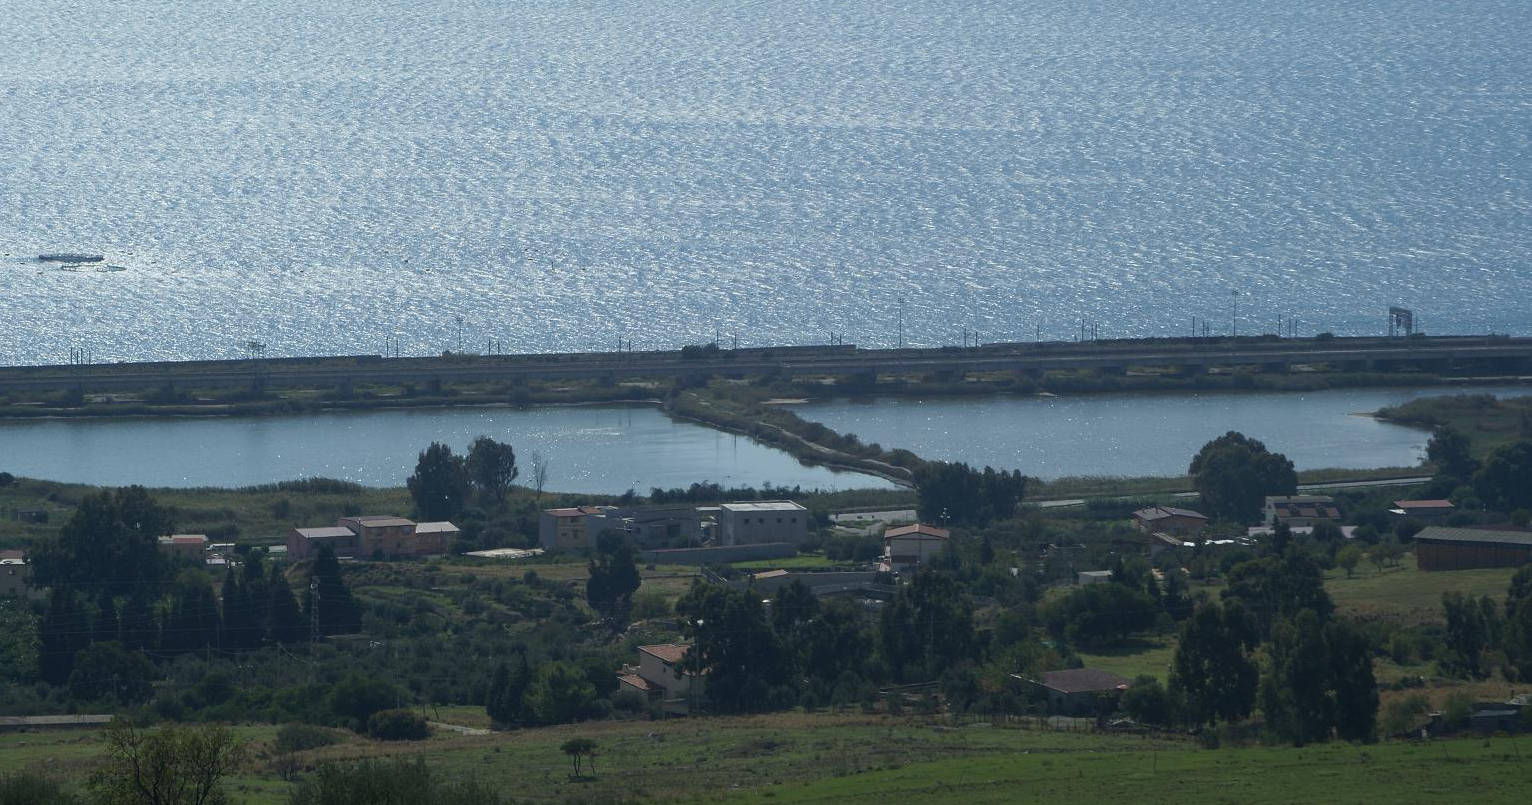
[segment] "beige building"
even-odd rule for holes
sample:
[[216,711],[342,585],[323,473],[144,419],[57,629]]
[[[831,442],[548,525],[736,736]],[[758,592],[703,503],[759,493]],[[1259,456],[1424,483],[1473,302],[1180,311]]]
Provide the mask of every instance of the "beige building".
[[682,663],[690,647],[679,643],[638,646],[639,660],[638,666],[626,666],[618,678],[620,690],[635,691],[649,701],[661,703],[666,712],[684,715],[694,710],[704,692],[706,676],[682,670]]
[[290,531],[287,538],[287,556],[290,561],[296,562],[309,559],[317,554],[321,546],[328,544],[337,557],[356,557],[360,555],[360,538],[354,531],[341,526],[311,528],[295,528]]
[[179,534],[158,537],[158,546],[161,552],[180,558],[186,559],[201,563],[209,543],[208,536],[200,534]]
[[590,533],[586,519],[592,515],[603,515],[612,507],[581,506],[577,507],[543,510],[539,520],[539,544],[545,550],[582,550],[593,546],[598,533]]
[[912,570],[928,563],[944,550],[950,539],[950,531],[923,524],[916,524],[885,529],[883,536],[885,569],[896,572]]
[[725,546],[778,542],[799,543],[806,540],[810,517],[806,508],[792,501],[758,501],[720,504],[716,513],[719,544]]

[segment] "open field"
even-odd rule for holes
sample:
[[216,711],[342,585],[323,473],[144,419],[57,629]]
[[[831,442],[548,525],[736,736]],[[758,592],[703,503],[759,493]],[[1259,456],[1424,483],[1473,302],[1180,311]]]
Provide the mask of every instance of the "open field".
[[1393,743],[1359,748],[1343,744],[1290,748],[1200,750],[1182,747],[1152,753],[1143,749],[1058,752],[1042,749],[918,764],[852,776],[832,777],[805,784],[777,786],[723,801],[745,803],[962,803],[1089,803],[1110,802],[1254,805],[1265,803],[1525,803],[1532,775],[1509,740],[1464,740],[1423,744]]
[[1105,650],[1100,653],[1080,651],[1079,656],[1087,667],[1102,669],[1130,679],[1143,675],[1153,676],[1164,682],[1168,681],[1169,669],[1172,660],[1176,640],[1174,636],[1130,640],[1123,646]]
[[[782,714],[754,717],[595,723],[474,736],[443,732],[426,741],[384,744],[359,738],[301,754],[303,764],[370,757],[422,757],[450,779],[474,777],[512,793],[519,801],[814,802],[999,802],[1090,803],[1127,796],[1138,802],[1219,803],[1452,802],[1467,791],[1480,803],[1523,802],[1532,777],[1509,739],[1468,739],[1417,744],[1207,750],[1178,738],[1044,731],[986,724],[955,725],[945,720],[828,714]],[[95,732],[0,735],[0,772],[29,768],[75,782],[87,775],[102,747]],[[239,732],[252,742],[252,758],[229,784],[236,801],[245,805],[280,805],[291,787],[269,769],[273,727],[240,727]],[[596,772],[590,779],[571,781],[569,762],[557,747],[570,737],[590,737],[599,743]]]
[[1343,570],[1338,569],[1327,572],[1325,586],[1340,612],[1362,618],[1385,617],[1409,623],[1438,623],[1442,621],[1442,594],[1451,591],[1466,593],[1476,598],[1486,595],[1497,601],[1503,600],[1514,568],[1502,568],[1431,572],[1416,569],[1414,554],[1407,554],[1396,568],[1386,568],[1380,574],[1372,564],[1358,564],[1354,578],[1347,579]]

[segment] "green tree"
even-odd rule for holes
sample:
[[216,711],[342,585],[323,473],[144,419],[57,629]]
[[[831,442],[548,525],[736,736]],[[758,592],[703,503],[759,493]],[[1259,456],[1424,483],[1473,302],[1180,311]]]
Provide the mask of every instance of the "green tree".
[[1443,673],[1454,676],[1482,679],[1488,676],[1488,670],[1481,659],[1489,637],[1482,610],[1471,597],[1459,592],[1443,593],[1443,603],[1446,625],[1446,651],[1438,660],[1438,666]]
[[211,584],[203,572],[189,569],[183,571],[177,579],[168,616],[162,634],[162,649],[173,652],[189,652],[202,651],[217,645],[221,623],[216,598]]
[[1172,723],[1175,709],[1171,695],[1155,676],[1139,675],[1118,702],[1120,709],[1138,723],[1162,726],[1168,726]]
[[1508,512],[1521,508],[1532,508],[1532,441],[1523,440],[1496,448],[1473,477],[1473,485],[1476,496],[1488,507],[1497,511]]
[[66,790],[57,781],[29,772],[17,772],[0,775],[0,805],[82,805],[81,800]]
[[950,575],[922,569],[909,585],[902,586],[880,616],[879,635],[884,658],[899,679],[906,681],[924,681],[938,678],[948,667],[977,658],[977,650],[971,606],[954,579]]
[[288,805],[509,805],[510,800],[488,786],[471,780],[446,782],[439,771],[433,772],[421,757],[413,759],[366,760],[352,763],[324,763],[298,785],[289,796]]
[[501,662],[497,666],[487,693],[486,711],[495,725],[510,725],[522,720],[524,695],[531,680],[531,671],[524,653],[516,651],[511,662]]
[[1076,645],[1099,647],[1120,641],[1130,634],[1147,630],[1154,626],[1159,612],[1158,604],[1144,591],[1124,584],[1108,583],[1081,586],[1041,607],[1039,615],[1054,635]]
[[47,610],[38,627],[39,653],[39,673],[43,680],[53,685],[64,685],[73,671],[76,653],[90,643],[89,614],[81,604],[75,591],[68,586],[58,585],[51,589]]
[[1430,702],[1423,694],[1413,694],[1402,699],[1395,699],[1384,708],[1381,723],[1382,732],[1388,737],[1398,737],[1408,733],[1418,726],[1430,709]]
[[271,639],[275,642],[286,645],[301,643],[309,638],[309,627],[298,602],[279,565],[271,566],[266,588],[269,602]]
[[1360,629],[1345,621],[1334,620],[1324,626],[1328,660],[1328,674],[1332,719],[1336,734],[1341,740],[1370,742],[1375,740],[1379,700],[1378,689],[1373,667],[1373,654],[1369,642]]
[[1211,603],[1199,605],[1183,627],[1173,656],[1169,687],[1172,693],[1184,703],[1184,715],[1189,724],[1198,727],[1218,721],[1237,721],[1249,715],[1255,699],[1259,674],[1257,665],[1249,654],[1258,643],[1257,622],[1236,599],[1221,606]]
[[632,545],[623,533],[609,530],[598,535],[596,551],[588,565],[589,577],[586,587],[587,600],[591,607],[607,618],[612,626],[619,629],[625,626],[632,607],[632,598],[641,585],[641,577],[636,565]]
[[1193,458],[1189,470],[1205,508],[1215,517],[1250,523],[1258,517],[1266,495],[1290,495],[1296,491],[1296,474],[1292,463],[1285,455],[1270,452],[1262,442],[1232,431],[1205,444]]
[[916,470],[914,479],[918,495],[917,506],[919,518],[931,522],[984,525],[994,520],[1005,520],[1015,517],[1026,489],[1027,479],[1018,471],[996,470],[990,467],[979,470],[964,463],[930,461],[923,464]]
[[221,805],[230,801],[221,781],[246,757],[245,745],[226,728],[219,726],[178,727],[166,726],[151,730],[139,729],[129,718],[113,718],[104,733],[107,760],[91,777],[90,786],[99,805]]
[[423,740],[430,737],[430,730],[425,718],[410,709],[384,709],[371,714],[367,721],[367,733],[372,739],[386,741]]
[[306,623],[312,623],[313,613],[317,607],[320,633],[324,635],[356,633],[360,628],[360,616],[349,589],[342,578],[340,565],[329,545],[320,547],[310,571],[310,589],[317,587],[317,601],[310,590],[305,591],[303,616]]
[[172,513],[154,501],[143,487],[131,486],[116,490],[87,495],[55,539],[42,542],[33,552],[31,562],[32,581],[37,586],[68,586],[92,600],[103,590],[114,596],[130,595],[137,586],[159,584],[169,576],[169,568],[158,547],[158,537],[170,534],[174,526]]
[[394,685],[377,678],[353,672],[342,679],[331,689],[328,702],[330,711],[336,715],[347,720],[355,731],[365,730],[372,715],[377,712],[396,707],[401,701],[401,692]]
[[92,702],[110,698],[122,704],[131,705],[146,701],[151,696],[155,669],[152,663],[139,652],[126,652],[118,642],[111,641],[94,643],[78,651],[67,685],[71,697],[82,702]]
[[676,610],[682,621],[683,631],[693,642],[682,663],[683,671],[707,675],[706,702],[709,707],[724,712],[746,712],[763,710],[781,702],[773,695],[781,693],[790,701],[797,698],[793,694],[775,690],[787,683],[793,669],[792,658],[769,624],[758,596],[746,594],[723,586],[697,582],[677,601]]
[[451,520],[462,512],[467,499],[470,483],[466,462],[463,457],[455,455],[449,446],[435,442],[421,452],[414,472],[407,480],[407,486],[416,506],[420,518],[429,521]]
[[1348,545],[1336,552],[1335,561],[1346,573],[1348,579],[1352,578],[1356,567],[1362,558],[1362,551],[1355,545]]
[[574,769],[574,777],[580,777],[582,757],[591,757],[592,772],[594,773],[594,761],[597,745],[594,740],[586,738],[575,738],[564,742],[560,748],[562,752],[572,758]]
[[1281,739],[1297,746],[1327,740],[1333,735],[1350,741],[1368,741],[1375,738],[1378,700],[1370,649],[1364,636],[1353,626],[1340,622],[1323,623],[1315,613],[1305,610],[1291,620],[1281,620],[1275,625],[1267,649],[1267,667],[1260,684],[1260,701],[1268,729]]
[[1329,617],[1335,607],[1323,585],[1323,571],[1308,555],[1293,548],[1281,556],[1268,556],[1235,565],[1228,573],[1228,587],[1221,594],[1225,600],[1239,600],[1256,618],[1262,635],[1269,634],[1272,622],[1278,618],[1291,618],[1303,610],[1310,610],[1323,620]]
[[1507,662],[1507,669],[1516,680],[1524,683],[1532,681],[1532,597],[1523,597],[1516,604],[1510,615],[1504,621],[1504,633],[1502,641]]
[[515,453],[512,446],[481,435],[471,443],[466,460],[466,467],[470,480],[483,493],[488,495],[498,502],[503,501],[508,490],[519,474]]
[[1469,438],[1458,430],[1445,425],[1437,427],[1427,445],[1427,460],[1438,468],[1439,474],[1452,478],[1465,479],[1471,478],[1478,468],[1478,463],[1471,455],[1471,444]]
[[541,725],[548,725],[574,722],[584,718],[597,694],[584,672],[576,665],[566,662],[551,662],[541,666],[533,677],[525,693],[526,709],[530,722]]

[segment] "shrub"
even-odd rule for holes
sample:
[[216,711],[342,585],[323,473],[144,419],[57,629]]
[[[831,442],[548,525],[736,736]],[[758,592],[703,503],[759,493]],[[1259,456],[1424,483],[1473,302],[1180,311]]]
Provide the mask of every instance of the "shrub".
[[421,740],[429,737],[430,731],[425,719],[413,711],[401,709],[390,709],[373,713],[368,720],[367,727],[369,736],[377,740],[393,741],[398,740]]
[[0,805],[79,805],[80,799],[65,791],[57,782],[29,772],[17,772],[12,774],[0,775]]
[[277,731],[274,747],[278,752],[284,753],[311,750],[337,743],[342,739],[331,731],[314,725],[295,723],[285,725]]

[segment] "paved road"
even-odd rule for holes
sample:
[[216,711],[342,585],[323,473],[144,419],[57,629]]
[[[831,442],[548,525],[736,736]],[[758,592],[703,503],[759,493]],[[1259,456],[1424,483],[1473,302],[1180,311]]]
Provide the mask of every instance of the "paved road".
[[[1406,478],[1372,479],[1304,484],[1298,486],[1299,492],[1309,492],[1342,489],[1418,485],[1431,481],[1430,475]],[[1045,509],[1070,507],[1085,505],[1087,498],[1072,498],[1035,501],[1027,501],[1027,505]],[[1172,497],[1184,499],[1197,497],[1197,492],[1173,492]],[[1123,495],[1096,495],[1090,497],[1101,498],[1127,497]]]
[[1326,339],[1184,339],[996,344],[967,348],[857,350],[856,346],[778,347],[720,351],[717,355],[684,356],[679,352],[458,356],[447,358],[385,358],[381,356],[148,363],[37,367],[0,367],[0,391],[71,389],[94,390],[159,388],[165,386],[224,387],[253,385],[312,387],[339,384],[499,381],[768,374],[860,374],[962,371],[1045,371],[1051,369],[1090,369],[1123,370],[1131,366],[1199,368],[1254,364],[1277,366],[1311,363],[1417,362],[1498,359],[1521,366],[1532,360],[1532,338],[1437,337],[1425,339],[1342,338]]

